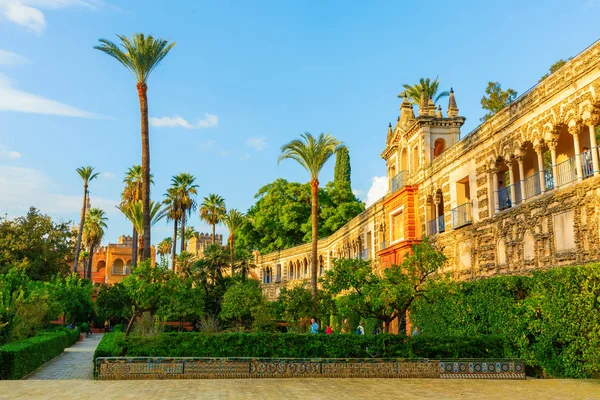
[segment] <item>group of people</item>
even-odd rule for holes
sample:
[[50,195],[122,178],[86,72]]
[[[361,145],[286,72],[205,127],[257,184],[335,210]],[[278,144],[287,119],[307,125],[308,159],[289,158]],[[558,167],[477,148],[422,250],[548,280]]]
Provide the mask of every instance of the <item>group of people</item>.
[[[315,334],[319,333],[319,326],[317,322],[315,317],[312,317],[310,323],[310,333]],[[342,323],[342,328],[340,333],[349,333],[350,330],[347,319],[344,319]],[[365,333],[364,323],[360,322],[355,332],[358,335],[364,335]],[[332,328],[331,328],[330,324],[326,324],[325,334],[329,335],[334,333]],[[379,328],[377,327],[373,330],[373,334],[379,334]]]

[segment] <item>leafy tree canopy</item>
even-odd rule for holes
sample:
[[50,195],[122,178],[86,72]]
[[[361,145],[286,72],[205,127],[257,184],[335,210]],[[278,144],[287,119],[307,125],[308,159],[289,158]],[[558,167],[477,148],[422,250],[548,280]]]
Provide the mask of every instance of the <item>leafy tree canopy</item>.
[[549,72],[545,74],[540,78],[539,83],[548,77],[553,73],[557,71],[561,68],[569,61],[573,58],[571,57],[566,60],[562,59],[561,59],[556,62],[550,66],[549,71]]
[[36,209],[32,207],[26,215],[12,220],[6,220],[0,223],[0,274],[5,274],[12,266],[25,271],[30,278],[38,280],[48,280],[56,274],[66,275],[69,271],[74,252],[74,241],[75,233],[70,230],[69,222],[53,222],[50,216],[42,214]]
[[234,320],[242,326],[248,328],[252,322],[254,314],[259,306],[265,302],[259,282],[255,280],[246,280],[248,281],[235,283],[228,288],[223,297],[221,313],[221,318],[225,320]]
[[481,121],[486,121],[514,101],[517,96],[517,92],[510,88],[505,91],[502,90],[499,82],[488,82],[488,85],[485,91],[485,95],[481,98],[481,104],[483,109],[488,111],[481,119]]
[[[310,242],[312,229],[311,220],[311,214],[310,185],[279,179],[262,187],[255,196],[258,201],[247,211],[248,218],[238,231],[236,238],[236,245],[249,251],[256,249],[264,253],[281,250]],[[319,237],[325,237],[330,235],[346,223],[364,210],[364,203],[356,198],[349,185],[330,182],[326,187],[319,189]]]

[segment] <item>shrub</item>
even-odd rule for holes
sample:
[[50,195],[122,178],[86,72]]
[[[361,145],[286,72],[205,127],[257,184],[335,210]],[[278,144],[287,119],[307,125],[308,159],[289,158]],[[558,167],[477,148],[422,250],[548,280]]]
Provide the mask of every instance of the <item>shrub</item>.
[[469,282],[445,282],[432,289],[426,299],[419,299],[411,309],[411,320],[422,334],[438,336],[445,333],[453,335],[476,336],[493,334],[505,337],[506,345],[505,351],[508,356],[523,358],[529,366],[540,369],[554,377],[591,377],[600,372],[600,264],[556,268],[548,271],[536,272],[529,276],[504,276]]
[[122,334],[116,335],[106,334],[96,352],[95,357],[122,356],[123,349],[127,349],[127,356],[172,357],[260,357],[293,358],[417,358],[479,358],[483,357],[500,358],[504,356],[504,343],[501,337],[462,338],[458,337],[429,337],[421,336],[409,337],[388,334],[376,335],[342,335],[338,334],[328,335],[260,333],[229,333],[213,334],[191,333],[164,333],[153,337],[126,336]]
[[62,329],[49,332],[43,332],[37,336],[32,337],[21,341],[10,343],[0,347],[0,379],[19,379],[25,375],[32,372],[44,363],[62,353],[65,348],[76,342],[79,336],[79,330]]

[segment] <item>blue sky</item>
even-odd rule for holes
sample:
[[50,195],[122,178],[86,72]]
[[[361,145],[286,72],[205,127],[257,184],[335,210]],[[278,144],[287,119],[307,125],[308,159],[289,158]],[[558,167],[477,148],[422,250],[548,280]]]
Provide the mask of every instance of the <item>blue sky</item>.
[[[281,145],[305,132],[329,132],[348,145],[351,154],[353,187],[363,200],[380,190],[386,168],[379,155],[384,148],[387,124],[396,120],[402,83],[415,83],[421,77],[439,77],[442,89],[454,88],[461,115],[467,117],[463,135],[475,128],[483,113],[479,102],[488,81],[497,81],[522,93],[536,83],[554,61],[577,54],[600,37],[598,0],[473,2],[348,2],[224,1],[0,0],[0,214],[23,215],[31,204],[57,218],[76,221],[81,204],[82,184],[74,168],[92,164],[101,175],[90,187],[92,203],[107,210],[110,220],[105,243],[132,229],[114,207],[119,199],[125,169],[140,162],[139,106],[133,77],[116,61],[92,48],[99,38],[115,39],[115,34],[149,33],[173,40],[178,44],[148,80],[150,116],[156,119],[151,129],[151,160],[155,183],[152,198],[161,199],[172,175],[186,171],[196,175],[201,197],[213,192],[224,196],[228,206],[246,211],[259,187],[280,177],[305,182],[308,174],[292,161],[276,164]],[[161,221],[153,230],[154,243],[171,234],[172,228]],[[323,169],[322,183],[332,178],[333,160]],[[191,222],[199,230],[209,231],[195,213]]]

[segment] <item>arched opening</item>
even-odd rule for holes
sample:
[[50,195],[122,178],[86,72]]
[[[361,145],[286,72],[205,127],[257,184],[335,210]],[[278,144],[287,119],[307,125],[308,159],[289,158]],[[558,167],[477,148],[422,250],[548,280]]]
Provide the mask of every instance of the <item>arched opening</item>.
[[401,152],[400,163],[400,170],[403,171],[408,171],[408,151],[406,147],[404,147]]
[[124,261],[119,258],[113,261],[112,270],[112,274],[115,275],[124,275],[125,270]]
[[528,231],[527,231],[524,236],[524,249],[523,256],[525,261],[530,261],[534,259],[535,257],[535,239],[534,239],[532,234]]
[[130,258],[128,261],[127,259],[126,265],[127,267],[131,267],[132,263],[132,261]]
[[496,197],[498,201],[498,209],[501,211],[510,208],[512,205],[512,200],[510,196],[510,176],[509,169],[508,165],[503,157],[499,157],[496,163],[497,169],[496,175],[497,183],[497,188]]
[[441,155],[446,148],[446,143],[444,139],[442,138],[437,138],[434,143],[433,154],[433,159],[434,159]]
[[270,284],[272,281],[272,271],[271,267],[266,267],[263,271],[263,283],[268,284]]
[[324,272],[324,262],[323,257],[321,254],[319,257],[319,276],[322,276]]
[[275,282],[281,282],[281,264],[277,264],[275,268]]
[[96,267],[96,272],[100,272],[102,270],[106,267],[106,262],[103,260],[101,260],[97,262]]
[[505,265],[506,263],[506,248],[505,243],[503,239],[500,239],[497,244],[497,264],[500,265]]
[[308,260],[305,258],[304,257],[303,264],[303,278],[306,278],[310,276],[309,271],[308,264]]

